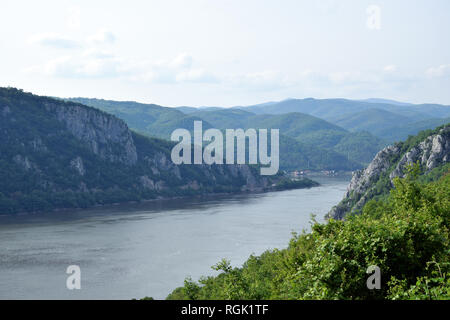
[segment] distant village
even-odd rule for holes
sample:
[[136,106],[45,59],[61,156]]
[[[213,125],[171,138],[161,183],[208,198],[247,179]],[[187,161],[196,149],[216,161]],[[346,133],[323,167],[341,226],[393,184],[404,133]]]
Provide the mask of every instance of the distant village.
[[338,174],[339,173],[335,170],[323,170],[319,171],[305,170],[296,170],[294,171],[289,173],[293,178],[302,177],[308,175],[318,175],[333,176],[337,176]]

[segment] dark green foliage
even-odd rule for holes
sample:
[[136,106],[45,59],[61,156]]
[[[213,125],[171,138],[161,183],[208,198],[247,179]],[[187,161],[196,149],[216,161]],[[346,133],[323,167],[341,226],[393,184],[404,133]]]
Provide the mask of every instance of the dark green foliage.
[[334,170],[351,171],[361,168],[361,164],[357,161],[347,158],[347,155],[341,154],[332,150],[315,146],[309,143],[303,143],[293,138],[280,134],[280,168],[284,170]]
[[310,115],[298,112],[285,114],[256,114],[236,108],[227,109],[219,108],[211,108],[187,109],[186,115],[180,111],[187,108],[177,109],[133,102],[121,102],[97,99],[73,98],[69,100],[83,103],[109,112],[126,121],[130,127],[146,135],[168,139],[172,131],[178,128],[184,128],[192,132],[194,120],[202,120],[204,130],[212,127],[222,129],[254,128],[259,129],[280,129],[280,144],[280,169],[285,170],[307,169],[314,170],[343,170],[350,171],[360,168],[369,161],[386,144],[380,139],[375,137],[368,133],[351,133],[336,125]]
[[[248,181],[239,173],[234,175],[230,174],[231,166],[203,166],[181,165],[176,168],[170,163],[170,152],[174,143],[159,139],[151,138],[135,133],[130,133],[137,151],[138,161],[132,165],[126,165],[120,162],[108,160],[93,152],[88,143],[76,138],[55,113],[46,108],[48,104],[61,108],[75,106],[94,112],[95,116],[104,117],[106,122],[114,119],[120,123],[115,117],[98,110],[77,103],[36,96],[13,88],[0,88],[0,132],[2,139],[0,146],[0,214],[8,213],[45,211],[57,208],[83,208],[100,204],[107,204],[163,197],[185,196],[221,192],[239,192]],[[86,173],[80,174],[71,164],[75,158],[81,158]],[[145,188],[142,182],[143,176],[164,187],[158,188]],[[120,152],[124,147],[115,142],[108,146],[113,154]],[[161,165],[157,171],[153,170],[155,158],[170,164]],[[257,168],[251,166],[250,171],[257,181],[261,179]],[[100,148],[103,142],[98,142]]]
[[344,115],[333,122],[344,128],[351,131],[368,131],[377,136],[381,136],[392,127],[408,124],[412,122],[411,118],[385,110],[376,108],[372,108],[363,111]]
[[392,127],[388,130],[386,130],[378,135],[379,136],[387,141],[392,142],[405,140],[408,136],[415,135],[421,131],[425,130],[432,129],[450,122],[450,116],[445,118],[434,118],[430,119],[422,120],[416,122],[405,124]]
[[[183,287],[178,288],[169,295],[167,299],[450,299],[450,234],[449,230],[450,216],[450,174],[445,175],[438,181],[425,184],[418,182],[416,167],[408,175],[406,179],[395,179],[395,188],[385,201],[371,201],[366,204],[363,215],[353,216],[346,221],[331,220],[326,224],[313,223],[312,232],[294,235],[287,249],[268,251],[257,257],[251,256],[241,268],[232,268],[225,259],[213,268],[222,271],[219,275],[201,278],[198,283],[188,279]],[[366,269],[373,264],[381,269],[381,290],[369,290],[366,285],[367,278]]]
[[298,180],[294,180],[286,178],[281,180],[275,188],[277,190],[286,190],[304,188],[308,188],[312,187],[319,186],[319,183],[316,182],[307,178],[303,178]]
[[383,140],[373,137],[370,133],[366,132],[357,132],[344,135],[336,145],[334,145],[333,150],[341,154],[348,156],[348,159],[352,159],[361,163],[366,164],[370,163],[376,153],[386,146],[386,144]]

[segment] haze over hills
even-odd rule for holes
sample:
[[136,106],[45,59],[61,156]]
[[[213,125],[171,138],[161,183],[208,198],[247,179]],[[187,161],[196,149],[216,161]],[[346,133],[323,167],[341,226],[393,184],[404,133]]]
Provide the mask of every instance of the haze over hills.
[[[202,119],[204,129],[212,127],[220,129],[255,128],[280,129],[280,135],[284,136],[280,143],[283,154],[280,160],[280,168],[284,170],[304,169],[323,170],[353,170],[361,167],[372,159],[378,150],[385,146],[385,141],[370,134],[352,133],[336,125],[319,118],[306,114],[298,112],[287,114],[258,114],[237,108],[218,108],[214,107],[198,108],[194,113],[191,107],[186,114],[177,109],[169,108],[148,104],[129,103],[129,108],[125,110],[127,102],[120,102],[95,99],[72,98],[71,101],[80,102],[116,115],[126,121],[130,127],[144,134],[169,140],[171,131],[180,128],[193,129],[193,121]],[[298,143],[293,144],[293,140],[288,138],[294,138]],[[300,158],[300,153],[306,153]],[[317,159],[313,161],[307,159]],[[285,142],[288,146],[284,147]]]
[[345,99],[321,99],[308,98],[304,99],[289,99],[267,105],[256,105],[241,107],[235,107],[259,114],[280,114],[294,112],[300,112],[312,115],[326,120],[331,122],[344,115],[362,111],[374,108],[382,109],[409,117],[413,117],[419,115],[431,118],[441,118],[450,116],[450,107],[444,105],[432,104],[404,105],[384,103],[375,103],[360,101]]
[[[362,101],[343,99],[288,99],[277,102],[273,101],[250,106],[228,108],[212,107],[190,107],[186,106],[174,108],[163,107],[158,105],[96,99],[72,98],[71,100],[95,107],[113,114],[126,121],[130,127],[146,135],[168,139],[172,131],[178,128],[193,129],[194,120],[202,120],[204,129],[213,128],[225,129],[248,128],[278,128],[283,138],[281,143],[290,143],[292,147],[282,148],[285,152],[281,161],[281,168],[286,170],[301,169],[325,169],[340,170],[365,166],[378,151],[389,143],[406,139],[410,135],[416,135],[420,130],[431,129],[448,122],[450,115],[450,106],[431,104],[417,105],[384,99],[369,99]],[[315,166],[303,158],[318,158],[314,153],[323,153],[325,150],[329,154]],[[305,157],[299,157],[300,151],[306,152]],[[294,144],[290,138],[299,142]],[[344,157],[337,157],[338,153]]]
[[419,120],[419,117],[408,117],[381,109],[374,108],[349,115],[342,116],[333,122],[350,131],[360,131],[364,130],[369,132],[376,136],[381,138],[389,142],[401,141],[406,139],[410,135],[414,135],[423,130],[435,128],[436,127],[448,123],[450,118],[432,118],[422,117],[426,120]]
[[359,100],[360,101],[372,103],[379,103],[395,105],[403,105],[401,106],[413,105],[412,103],[402,102],[394,100],[389,99],[375,98],[371,98],[367,99]]
[[366,130],[371,132],[378,136],[382,135],[385,130],[396,125],[402,125],[407,124],[412,122],[411,118],[385,110],[383,109],[373,108],[351,114],[341,116],[334,121],[337,125],[352,131],[357,131]]
[[[294,112],[298,112],[314,116],[339,126],[352,132],[359,131],[367,131],[381,139],[389,143],[406,139],[410,135],[414,135],[422,130],[435,128],[437,126],[446,123],[446,119],[450,118],[450,106],[435,104],[414,104],[385,99],[379,99],[373,98],[359,101],[346,99],[316,99],[312,98],[300,99],[291,99],[293,98],[275,102],[271,102],[247,106],[238,106],[233,108],[242,110],[258,114],[269,114],[273,115],[286,114]],[[196,113],[190,108],[189,113]]]

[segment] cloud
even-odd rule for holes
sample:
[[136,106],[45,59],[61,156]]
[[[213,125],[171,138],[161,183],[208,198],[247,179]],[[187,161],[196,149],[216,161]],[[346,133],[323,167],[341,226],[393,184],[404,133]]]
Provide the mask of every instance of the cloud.
[[74,78],[72,77],[113,77],[122,76],[129,73],[132,68],[128,62],[115,56],[111,51],[102,49],[102,45],[114,42],[115,38],[113,33],[105,29],[101,29],[94,34],[86,38],[82,41],[77,41],[67,36],[53,33],[39,34],[32,36],[29,42],[32,44],[37,44],[54,48],[73,49],[70,55],[66,55],[53,59],[47,61],[40,65],[30,67],[24,70],[27,72],[40,73],[49,76]]
[[111,51],[98,49],[96,48],[88,48],[82,52],[82,56],[85,57],[97,58],[99,59],[110,58],[114,57],[114,55]]
[[282,74],[281,72],[273,70],[265,70],[263,71],[228,75],[223,77],[224,79],[224,83],[228,86],[236,88],[240,88],[248,90],[275,90],[287,87],[293,84],[288,77]]
[[192,69],[190,70],[181,72],[176,75],[176,81],[179,82],[201,83],[216,83],[220,82],[220,81],[217,77],[210,73],[209,73],[202,69]]
[[386,73],[392,73],[396,71],[397,69],[398,68],[394,65],[388,65],[384,67],[383,70]]
[[142,62],[134,69],[138,70],[134,76],[132,76],[132,80],[156,83],[172,84],[179,83],[216,83],[220,81],[218,77],[207,71],[201,68],[197,68],[193,67],[194,63],[194,60],[192,56],[186,53],[182,53],[171,59],[160,60],[155,62]]
[[43,33],[34,35],[29,38],[29,43],[33,44],[37,44],[50,47],[67,49],[82,48],[99,46],[107,44],[111,44],[115,42],[116,38],[113,32],[106,29],[100,29],[95,33],[87,37],[81,41],[76,40],[66,35],[55,33]]
[[42,33],[44,34],[39,34],[32,36],[28,41],[33,44],[37,44],[50,47],[66,49],[78,48],[82,44],[66,36],[60,34],[54,33]]
[[450,64],[444,64],[446,65],[442,65],[435,67],[431,67],[427,69],[425,73],[428,78],[436,78],[449,77],[450,75]]
[[417,79],[412,76],[399,73],[395,65],[388,65],[382,68],[373,70],[347,70],[340,71],[322,72],[311,70],[307,70],[293,74],[288,75],[284,72],[269,70],[259,72],[229,75],[222,77],[224,83],[234,88],[237,87],[246,90],[279,90],[291,88],[297,88],[300,90],[315,90],[322,91],[327,88],[351,90],[379,88],[383,86],[408,86]]
[[122,76],[127,74],[128,70],[125,64],[119,59],[113,56],[83,55],[68,55],[53,59],[40,66],[34,66],[27,69],[24,71],[31,73],[37,73],[49,76],[68,78],[101,78]]
[[115,56],[111,51],[103,50],[96,48],[89,48],[77,54],[63,56],[49,61],[40,66],[35,66],[25,69],[26,72],[42,74],[46,76],[65,78],[115,78],[122,77],[130,81],[137,82],[146,82],[164,84],[189,83],[216,83],[220,81],[217,77],[201,68],[192,68],[193,58],[189,55],[184,53],[179,55],[172,59],[153,62],[151,61],[135,61],[131,59],[125,59]]
[[88,37],[88,42],[95,44],[111,44],[115,42],[116,38],[116,36],[110,31],[106,29],[100,29],[94,34]]
[[192,56],[186,53],[181,53],[183,54],[180,54],[169,63],[170,66],[174,68],[189,68],[192,66],[193,60]]
[[328,74],[328,78],[332,84],[339,85],[346,85],[365,84],[369,84],[367,83],[373,84],[382,82],[382,77],[379,73],[373,72],[348,71],[342,71],[340,72],[332,72]]

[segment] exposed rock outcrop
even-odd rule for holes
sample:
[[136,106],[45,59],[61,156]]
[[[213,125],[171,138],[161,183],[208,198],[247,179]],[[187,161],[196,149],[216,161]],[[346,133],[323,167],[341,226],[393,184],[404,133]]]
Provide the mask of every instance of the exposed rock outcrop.
[[136,147],[133,141],[132,136],[125,122],[113,116],[92,108],[72,103],[63,105],[59,103],[50,103],[46,102],[45,105],[46,110],[56,114],[57,119],[61,122],[65,124],[66,128],[76,137],[87,144],[91,151],[102,158],[112,162],[119,162],[128,165],[134,165],[137,161],[137,156]]
[[390,176],[391,180],[396,177],[404,177],[404,170],[407,164],[411,164],[418,161],[426,171],[431,170],[439,165],[449,161],[450,153],[450,127],[446,127],[438,133],[427,138],[409,151],[401,158],[396,167],[391,173]]
[[419,162],[422,169],[425,173],[445,163],[449,162],[450,158],[450,125],[447,125],[436,133],[428,137],[423,141],[402,153],[402,144],[398,144],[386,147],[378,153],[366,169],[354,172],[346,193],[344,199],[327,214],[328,218],[343,219],[348,213],[358,213],[372,196],[376,196],[378,191],[375,187],[381,176],[388,174],[391,186],[395,177],[404,177],[406,165]]
[[83,162],[81,158],[82,157],[77,157],[70,162],[71,167],[77,171],[80,176],[84,176],[85,174],[85,170]]

